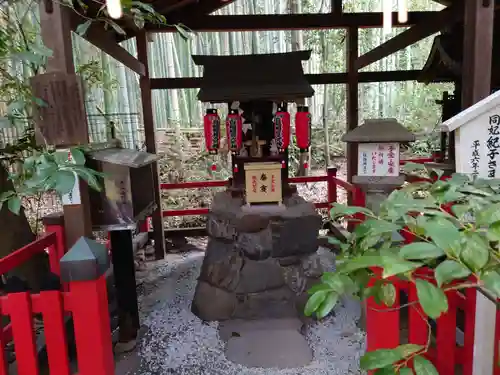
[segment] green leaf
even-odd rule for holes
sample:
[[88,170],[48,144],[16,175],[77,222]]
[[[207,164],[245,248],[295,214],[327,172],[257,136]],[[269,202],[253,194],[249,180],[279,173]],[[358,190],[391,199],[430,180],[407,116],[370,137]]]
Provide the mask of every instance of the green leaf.
[[483,283],[485,288],[491,293],[498,298],[500,298],[500,275],[497,271],[493,270],[492,270],[482,273],[480,279]]
[[405,173],[413,173],[419,171],[423,172],[427,172],[427,168],[422,164],[411,162],[407,162],[402,168]]
[[304,311],[305,316],[311,316],[313,312],[317,311],[321,305],[325,300],[328,294],[328,292],[324,291],[319,291],[311,295],[306,304]]
[[412,259],[416,260],[423,259],[431,259],[439,257],[445,254],[443,250],[435,245],[431,243],[425,242],[415,242],[410,244],[403,246],[400,251],[400,256],[406,259]]
[[77,148],[73,148],[70,150],[73,162],[77,165],[83,166],[84,164],[85,166],[86,159],[84,154],[81,149]]
[[12,196],[7,202],[8,209],[13,213],[17,216],[20,212],[21,206],[21,199],[17,196]]
[[455,280],[459,279],[463,279],[469,276],[471,272],[468,268],[461,264],[453,260],[446,260],[439,264],[435,270],[435,276],[438,286],[442,287],[441,286]]
[[425,349],[425,347],[421,345],[408,343],[410,344],[405,344],[401,345],[397,348],[401,353],[403,357],[403,358],[407,358],[412,355]]
[[7,191],[0,193],[0,202],[6,201],[15,195],[15,192],[11,190]]
[[485,209],[482,209],[477,212],[476,213],[476,221],[478,226],[488,226],[493,223],[499,221],[500,221],[500,203],[498,203],[490,206]]
[[414,270],[423,265],[420,263],[407,261],[393,256],[383,256],[382,259],[383,274],[382,277],[387,278],[397,274],[401,274],[410,271]]
[[476,272],[480,270],[485,267],[489,260],[489,245],[484,238],[477,233],[467,233],[465,236],[465,244],[461,253],[460,256],[464,263],[474,271]]
[[417,356],[413,359],[415,374],[418,375],[439,375],[438,371],[437,370],[433,364],[428,360],[421,356]]
[[424,312],[431,318],[436,319],[448,310],[448,303],[447,298],[444,291],[425,280],[417,279],[416,281],[417,295],[421,306]]
[[397,294],[396,289],[393,284],[389,283],[388,284],[384,284],[380,289],[379,294],[381,302],[383,302],[387,307],[391,307],[395,304]]
[[132,1],[131,4],[136,7],[141,9],[149,13],[155,13],[155,9],[149,4],[144,3],[139,1]]
[[111,25],[111,26],[118,34],[122,35],[126,35],[126,34],[125,30],[121,27],[115,22],[110,20],[106,20],[107,24]]
[[409,368],[408,367],[404,367],[399,370],[399,375],[413,375],[413,371]]
[[336,218],[340,216],[346,216],[353,215],[359,213],[364,213],[373,216],[373,213],[368,209],[364,207],[350,206],[345,205],[337,203],[334,203],[330,211],[330,214],[332,218]]
[[69,171],[64,170],[56,171],[55,178],[55,189],[60,195],[67,194],[74,188],[76,182],[76,178],[74,173]]
[[425,222],[423,227],[427,236],[431,238],[436,245],[447,253],[450,253],[455,256],[459,256],[460,248],[461,236],[457,227],[450,221],[444,218],[436,217]]
[[394,366],[386,366],[388,367],[381,368],[376,370],[374,374],[375,375],[392,375],[396,374]]
[[490,241],[500,241],[500,221],[496,221],[490,225],[487,232],[487,236]]
[[317,319],[321,319],[325,317],[330,313],[337,303],[339,298],[338,294],[334,292],[330,292],[326,297],[319,307],[316,312]]
[[21,52],[15,53],[11,55],[13,59],[19,60],[24,62],[33,63],[38,65],[42,63],[43,61],[43,56],[41,56],[37,54],[30,51],[25,51]]
[[348,273],[361,269],[373,267],[382,266],[382,256],[377,256],[366,255],[347,260],[338,267],[337,272]]
[[360,358],[360,367],[364,370],[373,370],[381,368],[384,368],[397,362],[404,358],[401,352],[397,349],[381,349],[374,351],[368,352]]
[[83,37],[87,32],[93,21],[94,20],[90,19],[85,22],[78,25],[76,29],[76,33],[81,36]]
[[332,290],[332,289],[329,285],[324,283],[322,283],[314,285],[307,291],[309,295],[312,295],[320,291],[331,292]]

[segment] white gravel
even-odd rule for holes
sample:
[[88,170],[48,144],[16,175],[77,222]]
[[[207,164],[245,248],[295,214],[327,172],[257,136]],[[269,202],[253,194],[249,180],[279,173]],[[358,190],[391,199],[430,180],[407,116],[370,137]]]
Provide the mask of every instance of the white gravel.
[[190,305],[204,253],[200,252],[193,252],[185,254],[169,255],[166,260],[149,270],[142,286],[141,309],[143,323],[149,329],[139,344],[140,367],[133,374],[138,375],[158,375],[162,374],[183,375],[314,375],[361,374],[358,364],[365,347],[365,335],[355,326],[360,313],[359,304],[353,301],[344,301],[343,305],[337,307],[336,314],[309,328],[307,338],[314,352],[314,361],[309,365],[302,368],[280,370],[276,369],[267,369],[247,368],[231,363],[225,358],[223,343],[218,337],[217,323],[204,323],[190,312]]

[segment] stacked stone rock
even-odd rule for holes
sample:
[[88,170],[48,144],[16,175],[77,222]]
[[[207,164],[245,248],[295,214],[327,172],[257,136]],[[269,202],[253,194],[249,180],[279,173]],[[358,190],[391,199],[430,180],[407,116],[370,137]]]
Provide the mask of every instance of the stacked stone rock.
[[323,271],[317,251],[318,247],[318,232],[321,226],[321,218],[316,212],[313,204],[306,201],[296,193],[284,199],[284,209],[265,209],[250,213],[245,209],[242,197],[235,197],[228,191],[216,194],[207,222],[208,243],[191,310],[200,318],[207,321],[218,321],[232,319],[249,319],[301,317],[308,297],[307,290],[318,281]]

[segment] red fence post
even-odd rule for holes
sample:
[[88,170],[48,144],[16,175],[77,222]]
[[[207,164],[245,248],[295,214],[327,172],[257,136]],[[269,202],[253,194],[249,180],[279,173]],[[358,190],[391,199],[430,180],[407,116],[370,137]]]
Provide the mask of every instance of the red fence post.
[[52,232],[56,234],[56,243],[49,248],[49,256],[50,268],[53,273],[60,275],[60,266],[59,261],[64,255],[66,251],[66,243],[64,225],[64,215],[61,211],[56,213],[50,214],[42,218],[42,220],[46,233]]
[[335,179],[337,175],[337,168],[333,167],[327,169],[327,179],[328,203],[332,204],[337,202],[337,184],[335,180]]
[[73,316],[78,363],[79,375],[115,375],[111,334],[105,273],[109,267],[109,257],[105,246],[87,238],[81,237],[64,257],[61,261],[61,276],[63,281],[68,282],[70,286],[69,290],[70,308]]

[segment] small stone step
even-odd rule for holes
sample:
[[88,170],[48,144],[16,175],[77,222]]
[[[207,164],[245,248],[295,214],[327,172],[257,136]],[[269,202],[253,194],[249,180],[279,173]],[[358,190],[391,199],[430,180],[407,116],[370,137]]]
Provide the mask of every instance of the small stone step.
[[312,351],[303,335],[302,336],[296,328],[286,329],[261,329],[242,331],[240,335],[229,338],[226,348],[226,355],[227,359],[234,363],[248,367],[271,368],[277,368],[281,369],[302,367],[307,365],[312,361],[313,357]]
[[245,333],[250,331],[285,330],[295,330],[299,333],[303,325],[302,321],[297,318],[285,318],[283,319],[270,319],[248,320],[237,319],[224,321],[220,322],[219,327],[219,336],[223,341],[227,342],[231,337],[236,336],[238,337]]

